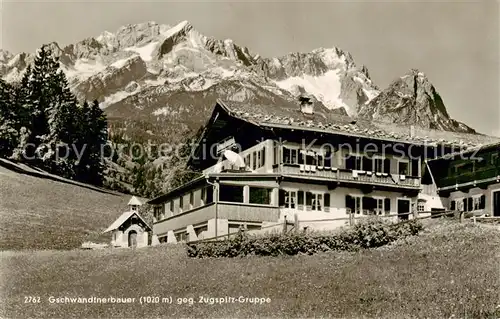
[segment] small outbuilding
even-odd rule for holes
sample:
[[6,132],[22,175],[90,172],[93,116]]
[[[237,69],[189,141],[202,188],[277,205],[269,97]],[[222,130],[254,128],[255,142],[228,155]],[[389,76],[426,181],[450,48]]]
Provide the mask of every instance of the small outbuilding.
[[140,215],[139,212],[139,208],[142,204],[137,197],[133,196],[128,204],[129,208],[129,211],[125,212],[106,229],[103,233],[112,233],[111,247],[123,247],[138,248],[148,246],[148,232],[152,231],[152,229]]

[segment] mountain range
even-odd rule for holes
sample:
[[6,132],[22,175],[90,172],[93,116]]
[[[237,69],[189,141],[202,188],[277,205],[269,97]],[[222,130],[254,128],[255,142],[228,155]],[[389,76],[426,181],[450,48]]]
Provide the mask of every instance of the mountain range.
[[[168,135],[168,143],[181,138],[184,133],[195,130],[205,122],[217,98],[224,100],[272,105],[295,102],[299,96],[306,95],[313,98],[317,106],[325,111],[351,116],[449,131],[475,133],[473,129],[451,118],[439,94],[424,73],[412,68],[384,89],[380,89],[371,79],[367,67],[356,64],[350,53],[337,48],[319,48],[307,53],[292,53],[279,57],[263,57],[247,48],[236,44],[230,39],[220,40],[205,36],[199,32],[186,20],[174,26],[165,25],[152,22],[126,25],[113,32],[107,32],[61,48],[56,42],[48,44],[58,58],[73,91],[79,99],[98,100],[106,111],[112,127],[126,131],[127,136],[136,139],[164,140]],[[0,49],[0,76],[8,82],[19,81],[25,69],[34,59],[34,53],[20,53],[15,55]]]

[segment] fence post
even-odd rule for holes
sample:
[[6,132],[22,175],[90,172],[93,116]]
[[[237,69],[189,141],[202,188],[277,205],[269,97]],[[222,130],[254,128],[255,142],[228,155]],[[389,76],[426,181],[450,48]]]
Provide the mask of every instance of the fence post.
[[460,213],[460,223],[464,223],[465,219],[465,214],[462,210]]
[[287,230],[287,217],[285,214],[284,218],[283,229],[283,234],[286,234]]
[[476,224],[476,217],[474,214],[473,219],[473,223]]
[[295,213],[294,216],[294,224],[295,232],[299,232],[299,222],[297,213]]

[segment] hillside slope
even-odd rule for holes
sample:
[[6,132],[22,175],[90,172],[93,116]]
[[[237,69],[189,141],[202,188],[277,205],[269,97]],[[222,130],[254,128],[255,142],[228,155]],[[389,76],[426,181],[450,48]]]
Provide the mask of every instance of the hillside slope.
[[68,249],[78,247],[85,241],[97,239],[102,231],[118,217],[127,207],[129,196],[71,181],[4,160],[0,158],[0,217],[2,221],[0,225],[0,250],[37,249]]

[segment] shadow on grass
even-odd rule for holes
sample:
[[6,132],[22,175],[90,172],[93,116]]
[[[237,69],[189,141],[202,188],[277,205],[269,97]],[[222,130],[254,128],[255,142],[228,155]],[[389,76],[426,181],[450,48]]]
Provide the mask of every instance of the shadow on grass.
[[98,192],[115,196],[120,196],[113,192],[94,186],[88,185],[83,183],[70,181],[61,177],[53,176],[46,172],[38,168],[24,164],[33,170],[31,171],[23,168],[8,160],[0,158],[0,166],[17,173],[50,180],[68,184],[81,187]]

